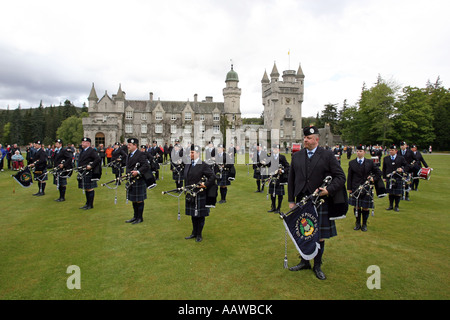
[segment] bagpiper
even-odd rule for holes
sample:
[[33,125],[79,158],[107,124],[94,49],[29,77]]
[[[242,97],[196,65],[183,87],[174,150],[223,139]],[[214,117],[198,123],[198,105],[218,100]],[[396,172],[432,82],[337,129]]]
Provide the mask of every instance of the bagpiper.
[[97,182],[100,178],[101,174],[101,159],[96,150],[91,147],[91,139],[87,137],[84,137],[81,142],[82,150],[81,150],[78,162],[78,188],[85,190],[86,202],[84,206],[79,208],[83,210],[88,210],[93,208],[95,193],[94,189],[97,188]]
[[126,223],[137,224],[143,222],[144,200],[147,199],[147,185],[144,178],[144,174],[150,169],[148,160],[145,154],[138,149],[138,139],[134,138],[127,139],[127,145],[129,153],[127,157],[126,166],[126,174],[130,175],[129,181],[127,183],[127,199],[133,203],[133,207],[134,213],[133,218],[125,221]]
[[[347,189],[350,195],[348,201],[350,206],[354,206],[354,213],[356,220],[354,230],[367,231],[367,223],[369,216],[369,209],[374,209],[373,192],[369,184],[373,184],[376,180],[381,179],[381,171],[378,166],[375,165],[374,162],[365,158],[365,150],[363,146],[360,145],[356,147],[356,152],[357,158],[353,160],[349,161],[347,180]],[[361,223],[361,217],[362,219],[362,226]]]
[[42,142],[38,139],[34,144],[35,151],[30,160],[32,163],[28,166],[34,168],[34,181],[38,181],[38,185],[39,189],[37,193],[33,194],[35,196],[41,196],[45,195],[46,180],[48,180],[47,171],[47,155],[42,147]]
[[[285,190],[284,185],[288,184],[287,183],[287,179],[289,170],[289,164],[284,155],[279,153],[279,145],[275,145],[272,149],[269,165],[269,192],[271,199],[271,208],[268,212],[280,213],[283,197],[285,194]],[[276,201],[276,197],[278,197],[278,202],[277,206],[275,205]]]
[[53,161],[55,168],[53,183],[57,186],[60,195],[58,199],[54,201],[61,202],[65,201],[65,197],[67,182],[67,177],[72,174],[73,164],[73,153],[71,148],[67,147],[63,149],[63,142],[60,138],[55,141],[55,150],[53,156]]
[[[385,210],[393,210],[399,213],[399,204],[403,191],[404,168],[405,168],[407,164],[405,158],[398,154],[396,145],[391,145],[389,149],[389,154],[383,158],[383,169],[382,167],[383,178],[386,183],[386,190],[389,195],[389,207]],[[395,201],[395,207],[393,206]]]

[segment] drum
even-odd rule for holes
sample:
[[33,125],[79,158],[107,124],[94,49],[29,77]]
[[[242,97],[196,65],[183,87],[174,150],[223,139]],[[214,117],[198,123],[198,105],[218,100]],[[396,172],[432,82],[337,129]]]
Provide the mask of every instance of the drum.
[[292,146],[291,150],[291,154],[295,154],[294,153],[301,150],[301,144],[299,143],[293,143]]
[[417,175],[419,179],[423,179],[428,180],[430,179],[430,175],[432,170],[432,168],[420,168]]
[[372,160],[374,164],[379,164],[380,160],[379,162],[379,157],[375,156],[371,157],[371,159]]
[[335,157],[338,162],[340,162],[340,155],[339,154],[335,154]]

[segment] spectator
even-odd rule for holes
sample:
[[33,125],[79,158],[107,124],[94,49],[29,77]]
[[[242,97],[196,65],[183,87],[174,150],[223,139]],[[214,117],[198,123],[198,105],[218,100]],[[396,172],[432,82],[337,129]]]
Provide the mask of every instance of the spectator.
[[107,165],[108,164],[109,164],[111,160],[112,156],[112,151],[114,150],[112,146],[109,146],[106,150]]
[[14,155],[12,155],[11,160],[12,160],[13,170],[18,170],[16,171],[23,169],[24,166],[23,161],[24,159],[19,150],[16,150]]
[[4,171],[3,166],[5,156],[6,158],[7,152],[0,143],[0,171]]

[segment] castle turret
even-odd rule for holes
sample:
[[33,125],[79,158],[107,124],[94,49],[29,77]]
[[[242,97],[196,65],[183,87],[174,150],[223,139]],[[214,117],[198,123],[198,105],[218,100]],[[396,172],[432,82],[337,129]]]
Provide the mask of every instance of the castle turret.
[[97,105],[98,99],[94,85],[94,83],[92,83],[92,87],[88,98],[88,111],[93,111]]
[[238,86],[239,79],[238,75],[234,70],[231,64],[231,70],[227,73],[225,82],[227,86],[223,89],[224,103],[224,111],[226,115],[229,122],[233,125],[240,125],[241,119],[240,102],[241,90]]

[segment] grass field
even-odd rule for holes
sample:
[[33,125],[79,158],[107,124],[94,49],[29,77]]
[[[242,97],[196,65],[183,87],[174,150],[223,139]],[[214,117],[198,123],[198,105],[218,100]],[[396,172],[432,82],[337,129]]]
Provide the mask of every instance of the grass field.
[[[206,220],[202,243],[184,239],[191,231],[191,218],[184,215],[184,198],[181,199],[181,221],[177,220],[177,199],[160,193],[176,187],[167,168],[162,171],[163,178],[155,189],[149,190],[144,212],[144,224],[132,225],[123,222],[132,216],[132,204],[125,204],[125,187],[118,188],[118,203],[114,204],[115,191],[100,186],[96,190],[94,209],[88,211],[78,210],[86,202],[74,176],[70,178],[65,203],[53,202],[59,195],[50,177],[45,196],[37,198],[31,195],[37,191],[37,183],[27,189],[20,187],[11,177],[12,171],[0,172],[0,299],[192,299],[258,300],[329,299],[450,299],[449,278],[450,252],[448,245],[450,230],[450,176],[449,155],[423,155],[433,169],[430,181],[420,181],[419,192],[411,192],[411,202],[401,201],[399,213],[386,210],[388,198],[376,199],[375,216],[369,217],[368,232],[353,231],[354,219],[352,212],[348,213],[347,218],[336,222],[338,236],[327,241],[322,269],[328,277],[325,281],[319,281],[311,270],[291,272],[283,268],[285,241],[284,227],[278,215],[267,212],[271,205],[265,194],[254,193],[256,186],[251,169],[248,176],[246,165],[237,165],[237,178],[229,188],[226,204],[218,204]],[[67,268],[72,265],[79,266],[81,274],[81,289],[68,290],[67,285]],[[367,268],[372,265],[379,266],[381,275],[381,289],[368,289],[366,283],[371,274],[367,273]],[[298,263],[298,255],[289,238],[288,243],[288,261],[290,267]],[[100,182],[110,181],[113,177],[110,170]],[[342,167],[347,174],[348,160],[342,159]],[[286,194],[282,209],[286,212],[288,207]]]

